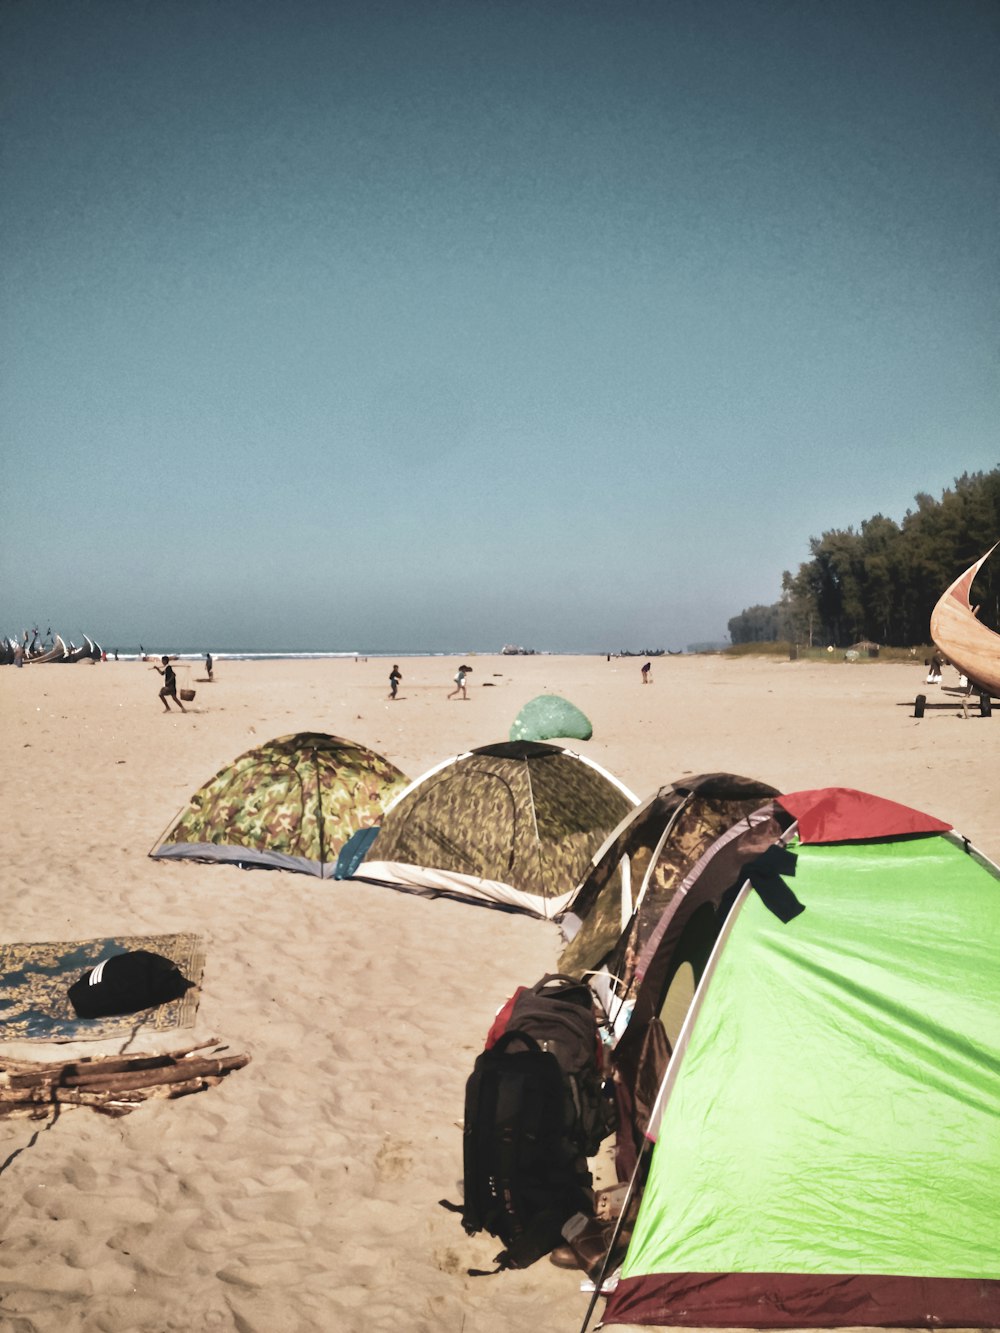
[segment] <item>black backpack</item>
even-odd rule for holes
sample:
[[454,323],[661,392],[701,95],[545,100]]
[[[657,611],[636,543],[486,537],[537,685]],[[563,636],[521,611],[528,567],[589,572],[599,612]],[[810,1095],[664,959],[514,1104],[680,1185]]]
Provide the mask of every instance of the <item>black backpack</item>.
[[502,1240],[506,1248],[496,1259],[499,1268],[525,1268],[563,1242],[562,1227],[575,1213],[591,1213],[590,1175],[574,1141],[566,1134],[566,1093],[563,1073],[554,1054],[545,1051],[527,1034],[508,1030],[478,1057],[466,1087],[463,1145],[464,1179],[463,1227],[471,1235],[483,1229]]
[[533,1037],[542,1050],[555,1055],[563,1074],[567,1101],[566,1132],[584,1157],[594,1156],[603,1140],[615,1127],[614,1101],[604,1093],[602,1046],[594,1009],[595,995],[585,982],[563,974],[547,974],[532,987],[519,989],[498,1014],[487,1042],[496,1040],[501,1032],[515,1030]]
[[194,984],[183,976],[175,963],[166,957],[146,950],[139,949],[111,956],[81,976],[68,990],[68,996],[77,1017],[89,1019],[99,1017],[130,1014],[182,997]]
[[496,1258],[500,1268],[524,1268],[563,1242],[562,1226],[575,1214],[592,1214],[591,1176],[586,1162],[613,1126],[613,1103],[604,1095],[599,1064],[600,1045],[591,989],[578,980],[560,975],[547,975],[532,988],[520,988],[499,1012],[466,1087],[463,1151],[464,1185],[463,1226],[471,1235],[483,1229],[500,1238],[508,1248]]

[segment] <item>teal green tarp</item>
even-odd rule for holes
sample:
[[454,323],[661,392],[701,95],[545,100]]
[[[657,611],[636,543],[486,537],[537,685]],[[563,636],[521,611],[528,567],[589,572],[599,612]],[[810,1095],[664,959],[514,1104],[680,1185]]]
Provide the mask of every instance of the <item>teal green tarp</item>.
[[545,694],[536,697],[524,705],[511,727],[509,737],[510,741],[543,741],[555,738],[566,738],[589,740],[593,734],[592,723],[579,708],[560,696]]

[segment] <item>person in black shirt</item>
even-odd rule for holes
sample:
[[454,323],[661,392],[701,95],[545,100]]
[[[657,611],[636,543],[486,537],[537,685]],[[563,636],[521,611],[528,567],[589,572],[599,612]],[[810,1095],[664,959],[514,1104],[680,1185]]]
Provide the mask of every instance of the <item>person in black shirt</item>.
[[164,677],[164,684],[158,694],[163,702],[165,711],[170,712],[168,700],[172,698],[177,707],[183,712],[187,712],[177,696],[176,676],[168,655],[161,656],[162,667],[154,664],[154,668]]

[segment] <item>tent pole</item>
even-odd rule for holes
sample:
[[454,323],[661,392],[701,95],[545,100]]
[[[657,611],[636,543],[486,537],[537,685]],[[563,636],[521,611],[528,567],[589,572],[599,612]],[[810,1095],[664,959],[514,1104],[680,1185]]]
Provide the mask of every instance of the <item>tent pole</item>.
[[526,759],[521,760],[528,787],[529,801],[535,840],[535,849],[538,874],[539,891],[543,899],[546,920],[548,918],[548,888],[545,877],[540,835],[538,825],[530,767]]
[[313,748],[312,755],[316,785],[317,813],[317,819],[319,843],[320,878],[324,878],[325,862],[325,832],[322,802],[322,787],[320,775],[319,758],[317,750]]
[[[620,953],[623,941],[633,935],[641,907],[662,850],[669,835],[673,830],[683,812],[693,799],[694,793],[689,791],[670,816],[656,844],[642,881],[629,919],[623,926],[613,952],[617,967],[624,959],[625,955]],[[614,996],[619,1002],[610,1021],[615,1024],[622,1009],[627,1001],[629,988],[632,984],[633,977],[625,984],[625,994]]]
[[610,1260],[624,1225],[624,1220],[635,1191],[640,1168],[650,1144],[650,1140],[644,1137],[641,1149],[637,1156],[636,1163],[629,1181],[628,1189],[597,1276],[594,1280],[594,1289],[579,1333],[586,1333],[605,1279]]
[[[751,888],[749,881],[744,881],[717,938],[684,1020],[676,1045],[671,1055],[651,1111],[647,1131],[653,1129],[658,1137],[664,1104],[674,1085],[677,1073],[690,1040],[690,1034],[715,970],[718,959]],[[580,1333],[586,1332],[606,1274],[606,1270],[623,1225],[623,1221],[634,1191],[640,1166],[652,1140],[645,1135],[629,1184],[627,1195],[612,1235]]]

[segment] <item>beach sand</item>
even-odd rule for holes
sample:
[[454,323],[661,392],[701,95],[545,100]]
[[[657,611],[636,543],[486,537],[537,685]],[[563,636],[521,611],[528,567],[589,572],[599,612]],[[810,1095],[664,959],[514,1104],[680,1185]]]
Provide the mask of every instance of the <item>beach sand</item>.
[[[640,797],[685,774],[728,769],[786,789],[854,785],[948,819],[993,859],[1000,859],[996,798],[1000,720],[939,711],[914,719],[913,696],[949,697],[924,684],[922,664],[792,662],[698,657],[656,658],[650,686],[641,686],[639,659],[475,656],[467,701],[446,699],[457,659],[401,659],[400,699],[387,702],[389,660],[218,662],[210,685],[199,662],[179,669],[180,684],[198,691],[188,716],[162,713],[158,676],[142,662],[54,665],[0,670],[3,733],[3,942],[190,931],[205,937],[207,956],[197,1027],[128,1049],[168,1048],[213,1035],[253,1060],[212,1089],[175,1101],[151,1101],[120,1120],[73,1108],[51,1122],[1,1121],[0,1328],[6,1332],[100,1330],[267,1333],[303,1330],[487,1333],[578,1330],[587,1304],[576,1275],[542,1261],[523,1272],[470,1279],[467,1266],[489,1267],[500,1246],[492,1237],[469,1237],[437,1200],[459,1198],[463,1088],[496,1009],[518,984],[531,983],[556,964],[559,935],[552,924],[469,905],[291,874],[150,861],[147,852],[196,787],[239,754],[268,738],[307,729],[328,732],[372,745],[412,777],[464,748],[503,739],[521,706],[539,693],[562,693],[592,718],[594,739],[573,745],[606,766]],[[29,1049],[48,1059],[118,1051],[120,1042]]]

